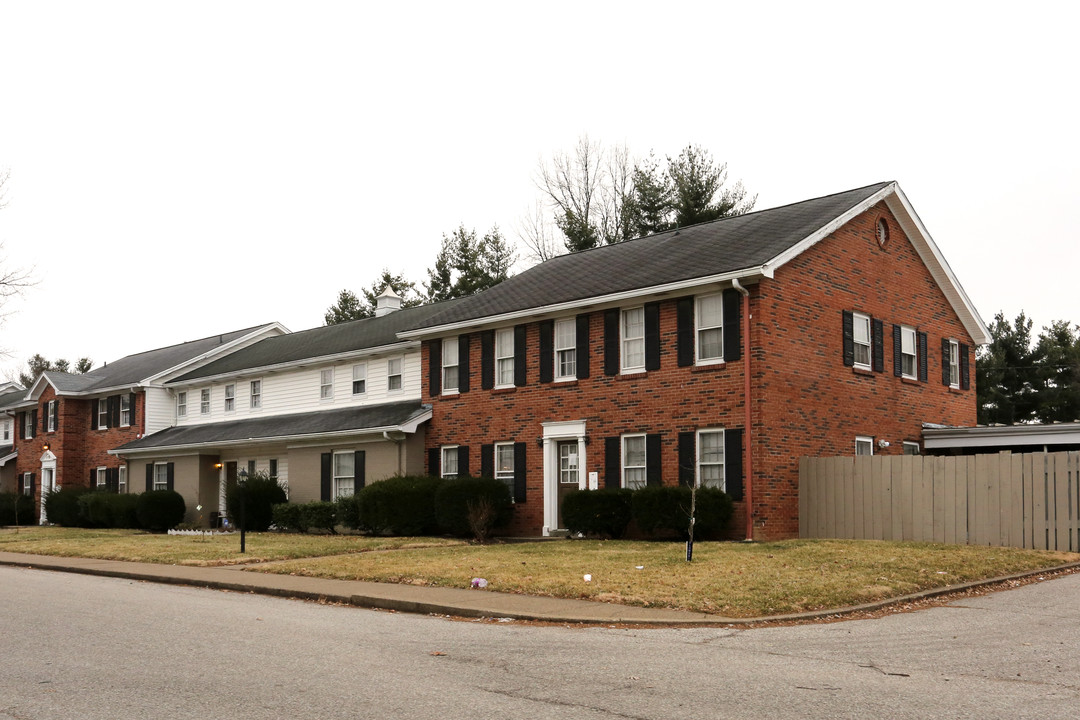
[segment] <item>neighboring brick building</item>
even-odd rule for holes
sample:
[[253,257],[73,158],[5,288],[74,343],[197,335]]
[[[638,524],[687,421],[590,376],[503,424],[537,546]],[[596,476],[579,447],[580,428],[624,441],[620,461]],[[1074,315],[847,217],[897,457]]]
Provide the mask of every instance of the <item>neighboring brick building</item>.
[[560,529],[559,498],[593,481],[602,487],[701,482],[723,488],[736,500],[737,534],[750,533],[746,514],[749,497],[755,538],[791,537],[798,533],[798,461],[801,456],[918,452],[923,422],[972,426],[977,414],[972,378],[973,347],[989,341],[986,327],[897,184],[883,183],[796,204],[693,226],[550,260],[436,314],[400,336],[422,340],[423,400],[433,406],[427,440],[429,473],[476,473],[504,478],[515,494],[514,533],[547,535]]

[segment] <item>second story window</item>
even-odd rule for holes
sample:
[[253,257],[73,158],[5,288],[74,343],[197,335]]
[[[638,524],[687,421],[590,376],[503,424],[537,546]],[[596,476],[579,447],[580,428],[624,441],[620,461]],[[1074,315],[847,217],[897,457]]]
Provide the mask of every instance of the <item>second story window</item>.
[[455,336],[454,338],[447,338],[442,341],[442,393],[453,393],[458,391],[459,385],[459,355],[458,340]]
[[97,409],[98,429],[104,429],[108,428],[108,402],[106,398],[102,398],[97,401]]
[[120,396],[120,427],[131,427],[133,418],[132,396],[129,394],[124,394]]
[[696,307],[697,361],[705,363],[723,360],[723,300],[721,294],[698,297]]
[[515,360],[514,355],[514,332],[513,328],[497,330],[495,340],[495,352],[496,364],[495,371],[496,375],[495,382],[496,387],[509,387],[514,385]]
[[959,343],[955,340],[948,340],[949,366],[949,386],[952,388],[960,388],[960,366]]
[[871,369],[871,320],[869,316],[859,313],[853,313],[854,364],[857,368]]
[[900,331],[901,341],[901,370],[903,378],[916,379],[917,366],[916,333],[915,329],[907,326],[902,326]]
[[332,399],[334,394],[334,372],[333,368],[320,370],[320,399],[325,400]]
[[225,386],[224,393],[224,410],[227,412],[231,412],[235,410],[235,384],[229,384]]
[[575,320],[571,318],[556,321],[554,329],[555,377],[561,379],[568,379],[576,377],[576,327]]
[[261,380],[254,380],[250,382],[250,409],[256,409],[261,408]]
[[393,358],[387,361],[387,392],[398,392],[402,390],[402,358]]
[[366,393],[366,372],[367,368],[366,364],[361,363],[353,366],[352,371],[352,395],[361,395]]
[[644,311],[642,307],[623,310],[621,320],[621,368],[623,372],[645,370]]
[[202,389],[200,393],[200,414],[205,415],[210,414],[211,406],[211,396],[210,389]]
[[186,417],[187,411],[187,391],[179,391],[176,396],[176,411],[177,417]]
[[55,432],[57,428],[57,400],[48,401],[46,408],[47,416],[47,432]]
[[10,424],[6,419],[2,424],[2,437],[3,441],[8,441],[11,439]]

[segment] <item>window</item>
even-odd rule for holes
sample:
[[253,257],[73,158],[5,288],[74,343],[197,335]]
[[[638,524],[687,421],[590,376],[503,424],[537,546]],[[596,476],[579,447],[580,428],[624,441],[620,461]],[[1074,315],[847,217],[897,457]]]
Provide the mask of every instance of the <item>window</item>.
[[725,478],[724,465],[725,459],[724,430],[699,430],[697,436],[697,445],[698,455],[697,482],[700,487],[716,488],[721,490],[725,490]]
[[871,319],[867,314],[853,313],[854,361],[855,367],[871,370]]
[[23,439],[29,439],[34,437],[34,413],[28,411],[24,413],[24,418]]
[[441,448],[441,476],[445,478],[457,477],[458,472],[458,446],[445,446]]
[[107,429],[108,425],[108,403],[107,398],[101,398],[97,400],[98,429]]
[[[621,320],[621,348],[622,372],[644,370],[645,364],[644,319],[644,307],[623,310]],[[644,441],[642,437],[642,448],[644,448]]]
[[646,466],[646,435],[625,435],[622,440],[622,463],[623,479],[622,486],[631,489],[638,489],[643,488],[647,485]]
[[10,426],[9,422],[5,420],[2,427],[2,436],[4,442],[10,440]]
[[514,443],[495,443],[495,478],[505,483],[507,487],[512,500],[514,496]]
[[320,370],[320,399],[325,400],[333,398],[334,390],[334,368]]
[[576,377],[576,323],[574,319],[568,318],[556,321],[554,329],[555,361],[555,378],[560,379],[572,379]]
[[273,478],[277,478],[278,474],[278,462],[276,458],[270,458],[269,461],[269,476]]
[[176,411],[177,417],[186,417],[187,401],[187,391],[182,391],[177,393],[176,400]]
[[47,422],[47,432],[56,432],[56,421],[57,419],[56,414],[57,400],[53,400],[48,402],[46,406]]
[[906,455],[917,456],[921,454],[921,447],[918,442],[910,441],[904,441],[902,444],[903,454]]
[[250,382],[250,409],[256,409],[261,408],[261,380],[254,380]]
[[211,396],[210,389],[202,389],[200,396],[200,414],[205,415],[210,414],[210,408]]
[[335,452],[333,459],[333,485],[334,499],[354,495],[355,485],[354,477],[355,469],[355,454],[351,451]]
[[132,413],[133,409],[131,403],[132,396],[129,394],[124,394],[120,396],[120,427],[130,427],[132,424]]
[[442,370],[442,390],[443,394],[457,392],[459,387],[459,353],[458,338],[447,338],[442,341],[442,356],[441,360]]
[[574,440],[568,441],[559,441],[557,447],[559,462],[559,484],[579,486],[578,442]]
[[366,393],[366,364],[358,364],[353,366],[352,371],[352,395],[361,395]]
[[168,489],[168,463],[156,463],[154,466],[154,473],[153,490],[164,490]]
[[33,496],[33,473],[23,473],[23,481],[22,494],[28,496]]
[[916,379],[917,360],[916,339],[916,332],[914,328],[905,326],[901,326],[901,373],[904,378]]
[[513,327],[496,331],[495,344],[496,370],[496,387],[508,387],[514,385],[514,334]]
[[254,475],[256,472],[256,460],[252,459],[247,461],[247,472],[249,477]]
[[99,489],[107,487],[107,468],[103,467],[98,467],[96,470],[96,487]]
[[402,390],[402,366],[403,362],[401,358],[394,358],[387,361],[387,392],[397,392]]
[[227,384],[224,389],[224,410],[227,412],[231,412],[235,410],[235,384]]
[[127,465],[121,465],[118,470],[118,493],[126,493],[127,489]]
[[723,302],[721,294],[698,297],[695,314],[697,359],[698,363],[709,363],[723,360]]
[[857,436],[855,442],[855,452],[856,456],[873,456],[873,437]]
[[960,369],[959,346],[958,341],[949,339],[949,386],[952,388],[960,388]]

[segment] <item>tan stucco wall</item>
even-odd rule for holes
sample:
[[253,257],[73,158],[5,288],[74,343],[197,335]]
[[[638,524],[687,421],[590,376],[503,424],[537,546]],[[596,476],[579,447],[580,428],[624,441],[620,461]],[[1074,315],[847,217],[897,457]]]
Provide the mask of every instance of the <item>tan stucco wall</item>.
[[[146,467],[155,463],[172,462],[174,466],[174,490],[183,496],[186,507],[185,522],[208,524],[211,511],[218,510],[218,471],[214,466],[218,461],[217,456],[184,455],[186,456],[167,456],[129,461],[129,472],[128,493],[140,493],[146,491]],[[196,509],[199,504],[203,506],[201,511]]]
[[296,504],[321,500],[321,455],[328,452],[365,450],[365,475],[367,484],[400,474],[422,474],[424,470],[424,441],[423,430],[410,436],[400,444],[386,441],[320,446],[290,449],[288,456],[290,501]]

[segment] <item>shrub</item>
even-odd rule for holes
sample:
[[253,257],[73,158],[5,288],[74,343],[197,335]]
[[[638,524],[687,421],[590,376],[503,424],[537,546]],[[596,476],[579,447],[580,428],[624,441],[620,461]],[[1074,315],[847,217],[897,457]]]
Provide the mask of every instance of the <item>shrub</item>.
[[562,504],[562,520],[572,534],[580,533],[589,536],[609,536],[616,539],[623,536],[632,517],[631,509],[633,492],[628,489],[602,489],[598,490],[575,492],[567,495]]
[[358,499],[357,495],[338,497],[334,502],[337,524],[354,529],[360,529]]
[[163,532],[174,527],[183,521],[186,510],[186,506],[182,496],[177,492],[170,490],[151,490],[138,495],[136,510],[137,517],[141,527],[154,532]]
[[136,512],[139,495],[119,494],[100,491],[83,493],[78,498],[79,509],[82,524],[87,527],[116,528],[141,528]]
[[49,492],[44,495],[44,502],[46,515],[49,522],[66,527],[84,527],[88,525],[81,513],[79,500],[80,496],[91,492],[90,488],[79,486],[72,486],[68,487],[60,487]]
[[336,506],[334,502],[324,501],[316,501],[300,505],[301,511],[301,523],[308,529],[321,529],[326,530],[332,534],[336,534]]
[[[632,501],[632,515],[640,531],[648,536],[654,536],[673,533],[684,540],[688,537],[691,502],[691,491],[688,486],[672,487],[647,487],[634,491]],[[695,537],[704,537],[718,534],[724,530],[732,515],[732,502],[724,492],[711,488],[700,488],[697,493]]]
[[397,535],[428,535],[438,533],[440,525],[436,516],[436,494],[444,482],[441,478],[426,476],[399,476],[372,483],[356,494],[354,503],[357,513],[357,523],[353,527],[377,534],[387,532]]
[[489,537],[493,529],[507,524],[511,518],[512,505],[508,488],[501,480],[461,476],[441,482],[435,493],[435,508],[436,518],[441,529],[456,536],[467,537],[471,535],[481,541]]
[[285,503],[288,499],[285,491],[278,483],[276,478],[263,471],[258,471],[242,481],[228,487],[226,493],[226,508],[228,515],[239,527],[241,515],[241,501],[244,505],[244,524],[246,530],[256,532],[266,531],[273,521],[273,508],[275,504]]
[[273,523],[280,531],[306,533],[308,528],[304,518],[301,505],[292,503],[281,503],[273,505],[272,510]]
[[24,525],[36,524],[35,509],[35,503],[33,497],[17,493],[0,493],[0,526],[11,525]]

